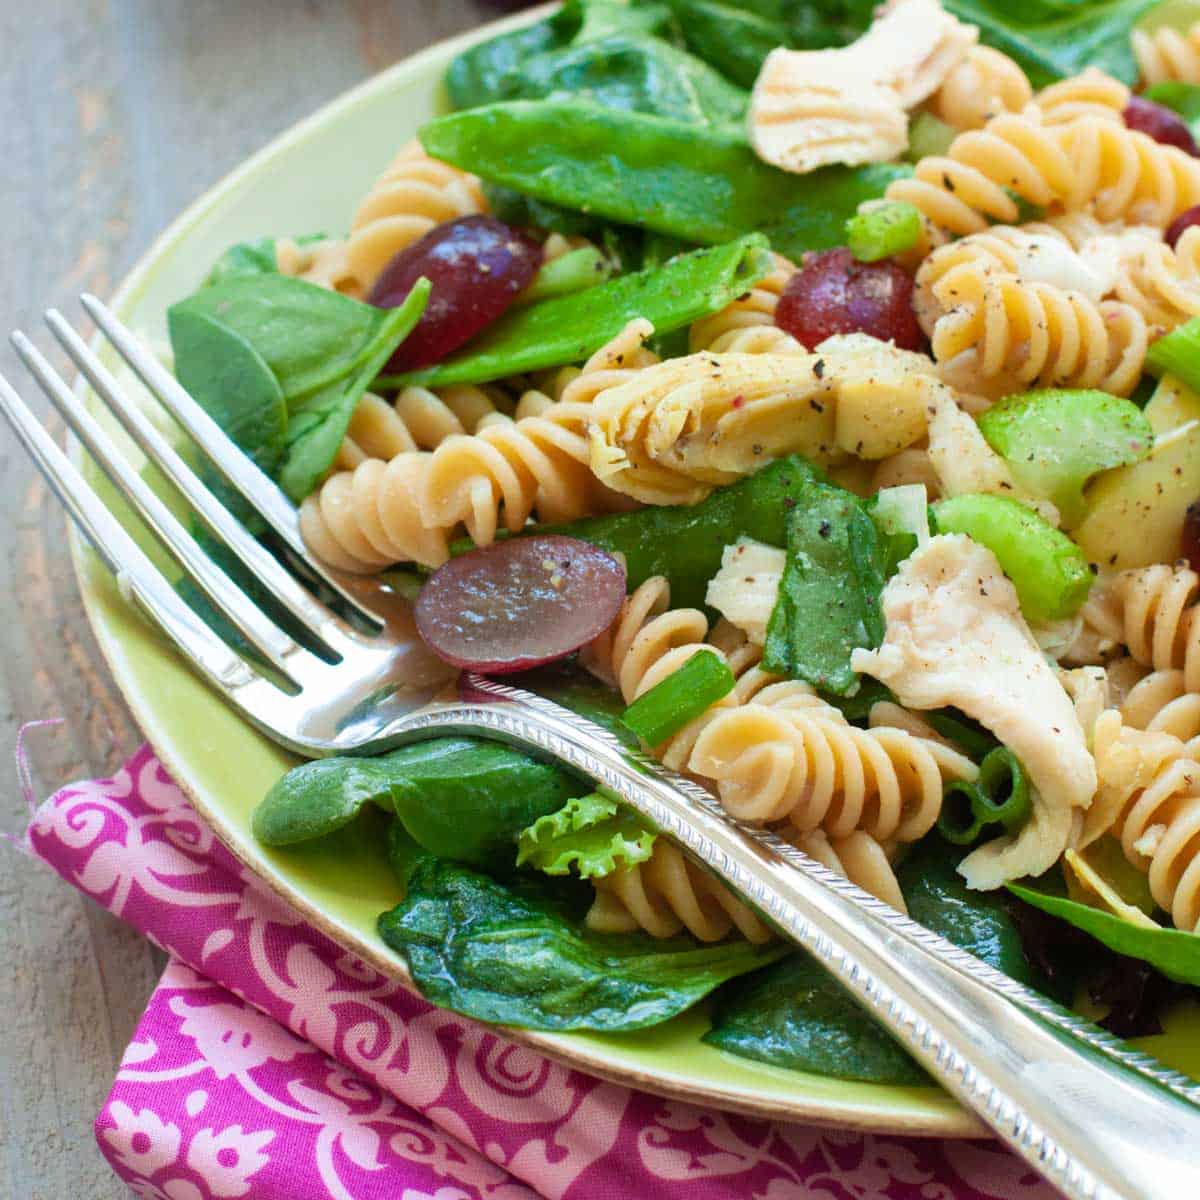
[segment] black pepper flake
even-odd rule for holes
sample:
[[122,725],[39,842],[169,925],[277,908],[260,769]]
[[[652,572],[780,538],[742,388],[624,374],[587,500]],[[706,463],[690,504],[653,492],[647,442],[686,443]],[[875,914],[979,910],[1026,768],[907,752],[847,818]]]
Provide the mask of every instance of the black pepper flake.
[[831,534],[831,523],[827,520],[822,520],[818,530],[819,536],[824,539],[828,539]]
[[818,413],[824,413],[824,405],[819,402],[815,399],[810,399],[809,404],[814,411]]
[[824,359],[817,359],[812,366],[813,373],[818,379],[822,379],[824,377],[825,367]]

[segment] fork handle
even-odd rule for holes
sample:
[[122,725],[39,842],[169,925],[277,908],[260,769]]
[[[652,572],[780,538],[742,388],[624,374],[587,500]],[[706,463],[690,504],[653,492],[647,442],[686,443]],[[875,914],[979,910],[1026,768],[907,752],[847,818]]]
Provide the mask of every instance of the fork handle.
[[627,749],[600,727],[539,697],[474,677],[469,682],[480,701],[431,705],[402,719],[388,732],[387,742],[398,744],[449,731],[474,733],[554,756],[604,785],[761,911],[782,934],[806,950],[950,1092],[1071,1200],[1179,1200],[1200,1195],[1200,1090],[1181,1076],[1145,1065],[1153,1061],[1129,1052],[1125,1063],[1100,1031],[1060,1009],[1030,992],[1023,1004],[995,989],[1000,979],[1014,995],[1023,989],[769,834],[745,831],[703,789]]

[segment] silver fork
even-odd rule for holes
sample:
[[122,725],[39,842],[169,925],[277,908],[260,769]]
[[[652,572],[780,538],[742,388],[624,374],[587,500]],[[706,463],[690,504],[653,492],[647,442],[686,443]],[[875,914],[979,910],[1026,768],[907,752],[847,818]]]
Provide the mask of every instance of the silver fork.
[[212,686],[265,734],[303,756],[372,752],[442,733],[484,735],[554,757],[607,787],[755,906],[785,936],[811,953],[946,1088],[1071,1200],[1190,1200],[1200,1196],[1200,1086],[954,947],[768,833],[741,828],[706,791],[624,746],[604,730],[539,696],[477,676],[464,676],[458,701],[433,700],[442,680],[421,675],[404,609],[387,592],[326,569],[306,553],[293,504],[235,446],[147,349],[93,296],[81,301],[115,349],[301,564],[375,627],[366,634],[335,613],[255,541],[215,498],[57,311],[46,314],[52,333],[126,431],[282,608],[336,661],[330,662],[302,646],[259,608],[212,562],[121,454],[68,385],[22,333],[12,336],[18,354],[88,451],[183,569],[272,669],[264,673],[235,653],[194,614],[100,500],[1,375],[0,411],[122,589]]

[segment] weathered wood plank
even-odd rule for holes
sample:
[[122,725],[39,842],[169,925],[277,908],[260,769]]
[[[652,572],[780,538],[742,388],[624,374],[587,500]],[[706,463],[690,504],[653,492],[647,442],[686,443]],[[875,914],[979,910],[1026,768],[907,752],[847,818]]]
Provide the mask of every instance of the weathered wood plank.
[[[176,5],[152,0],[40,0],[35,4],[0,4],[0,161],[6,165],[0,207],[5,250],[0,275],[0,325],[36,331],[42,309],[53,303],[73,315],[73,297],[83,286],[104,294],[179,210],[270,137],[360,79],[423,46],[495,15],[486,5],[468,0],[198,0]],[[54,1200],[69,1195],[108,1200],[126,1195],[94,1148],[90,1124],[162,962],[145,942],[33,863],[0,847],[0,1012],[0,1200]],[[0,583],[0,763],[11,763],[18,729],[27,720],[60,715],[63,725],[30,733],[28,746],[40,794],[73,778],[110,771],[139,742],[138,734],[111,683],[82,615],[66,550],[62,515],[9,438],[0,437]],[[0,829],[16,831],[25,812],[13,770],[0,765]],[[0,370],[17,381],[21,375],[7,346],[0,353]]]

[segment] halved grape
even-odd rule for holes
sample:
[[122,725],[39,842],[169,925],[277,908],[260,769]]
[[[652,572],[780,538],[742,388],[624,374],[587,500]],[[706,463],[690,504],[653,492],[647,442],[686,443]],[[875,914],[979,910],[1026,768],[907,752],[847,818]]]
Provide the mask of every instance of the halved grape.
[[1196,142],[1188,126],[1178,114],[1162,105],[1142,97],[1132,96],[1123,112],[1124,123],[1128,128],[1142,132],[1161,144],[1174,146],[1195,157],[1199,154]]
[[533,279],[542,261],[542,247],[530,233],[515,229],[489,216],[472,215],[438,225],[416,242],[400,250],[385,267],[368,296],[370,304],[389,309],[402,303],[417,280],[424,276],[433,284],[429,303],[418,324],[389,362],[387,371],[406,371],[439,362],[501,316]]
[[811,350],[827,337],[859,331],[909,350],[921,349],[924,341],[911,304],[913,280],[896,262],[888,260],[865,263],[856,260],[849,249],[841,247],[810,255],[792,277],[781,296],[776,311],[776,323]]
[[561,535],[535,535],[510,539],[460,555],[438,569],[422,588],[415,606],[416,627],[424,641],[440,657],[458,667],[494,674],[525,670],[566,656],[607,629],[619,612],[626,590],[625,570],[620,561],[592,544]]
[[1200,225],[1200,206],[1194,206],[1185,210],[1168,226],[1164,234],[1164,241],[1173,248],[1186,230],[1196,225]]

